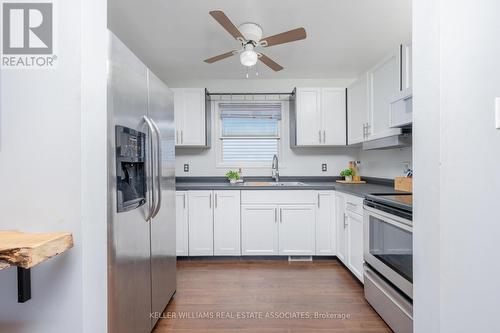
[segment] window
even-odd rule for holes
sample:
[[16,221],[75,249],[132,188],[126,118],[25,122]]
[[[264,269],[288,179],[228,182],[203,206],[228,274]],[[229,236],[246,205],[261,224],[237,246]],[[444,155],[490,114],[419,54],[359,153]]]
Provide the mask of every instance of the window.
[[220,117],[221,160],[223,164],[254,165],[268,165],[272,160],[274,155],[279,155],[280,126],[281,120],[281,103],[219,103]]

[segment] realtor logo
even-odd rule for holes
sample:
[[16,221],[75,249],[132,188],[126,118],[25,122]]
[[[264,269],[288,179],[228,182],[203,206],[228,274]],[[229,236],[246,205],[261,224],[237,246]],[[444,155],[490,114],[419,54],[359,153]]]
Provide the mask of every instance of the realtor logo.
[[2,26],[3,30],[2,39],[2,67],[53,67],[54,60],[57,58],[53,53],[53,2],[34,2],[30,3],[10,2],[4,2],[2,5]]

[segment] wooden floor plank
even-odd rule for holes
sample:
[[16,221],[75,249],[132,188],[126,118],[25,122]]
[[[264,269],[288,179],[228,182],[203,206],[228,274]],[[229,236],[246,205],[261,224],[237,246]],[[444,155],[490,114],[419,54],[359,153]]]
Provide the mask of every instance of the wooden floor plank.
[[[163,333],[172,332],[193,333],[202,332],[206,333],[247,332],[325,333],[329,332],[342,333],[391,333],[390,329],[368,304],[364,298],[362,285],[336,260],[322,260],[313,262],[291,263],[282,260],[244,261],[228,260],[197,261],[178,261],[178,282],[177,293],[168,306],[153,333]],[[302,318],[289,318],[294,313],[302,313]],[[327,318],[314,318],[315,313],[320,313]],[[237,318],[238,314],[246,314],[246,318]],[[273,315],[287,318],[268,318]],[[249,318],[249,313],[255,313],[254,317]]]

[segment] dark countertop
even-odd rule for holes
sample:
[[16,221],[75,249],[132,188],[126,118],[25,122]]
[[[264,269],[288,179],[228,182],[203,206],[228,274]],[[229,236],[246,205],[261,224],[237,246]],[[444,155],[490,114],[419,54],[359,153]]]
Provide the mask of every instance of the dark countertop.
[[[230,184],[225,177],[178,177],[176,180],[176,190],[180,191],[185,190],[333,190],[361,197],[365,197],[367,194],[380,193],[392,194],[401,192],[394,190],[393,180],[377,178],[364,177],[363,180],[367,180],[367,184],[343,184],[335,182],[338,177],[287,177],[281,176],[279,182],[300,182],[304,184],[299,186],[250,186],[242,184]],[[254,177],[245,177],[244,180],[248,182],[272,182],[272,178]]]

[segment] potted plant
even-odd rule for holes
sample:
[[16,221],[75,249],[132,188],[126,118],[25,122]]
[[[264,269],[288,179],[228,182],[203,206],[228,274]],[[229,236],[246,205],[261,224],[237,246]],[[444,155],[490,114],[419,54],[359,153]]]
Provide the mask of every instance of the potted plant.
[[226,176],[229,180],[231,184],[236,184],[240,178],[240,176],[239,172],[231,170],[226,173]]
[[340,176],[345,177],[345,181],[350,182],[354,181],[353,180],[353,170],[350,168],[348,168],[341,171]]

